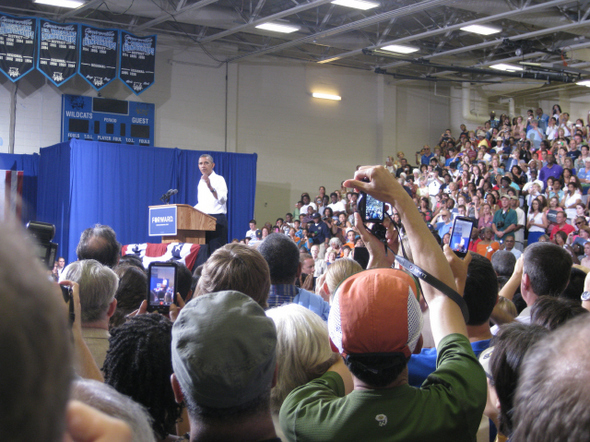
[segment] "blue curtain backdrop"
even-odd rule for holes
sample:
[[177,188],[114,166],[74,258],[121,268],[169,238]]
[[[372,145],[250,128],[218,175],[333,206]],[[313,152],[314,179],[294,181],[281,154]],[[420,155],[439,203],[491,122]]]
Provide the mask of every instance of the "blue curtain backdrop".
[[25,154],[8,154],[0,153],[0,169],[4,170],[23,171],[23,186],[22,195],[23,199],[22,214],[22,219],[25,223],[31,220],[36,220],[37,186],[37,180],[39,172],[40,155],[36,154],[29,155]]
[[[197,186],[201,176],[198,166],[198,158],[203,152],[72,140],[67,142],[41,149],[39,181],[38,219],[56,224],[56,240],[60,245],[59,253],[69,262],[76,259],[75,249],[82,231],[97,223],[110,225],[116,231],[118,239],[122,244],[131,243],[160,242],[160,237],[148,237],[148,206],[162,204],[159,198],[170,188],[177,188],[180,192],[171,199],[171,203],[197,204]],[[254,212],[257,155],[207,152],[214,156],[216,172],[225,177],[229,190],[228,203],[229,239],[240,236]]]

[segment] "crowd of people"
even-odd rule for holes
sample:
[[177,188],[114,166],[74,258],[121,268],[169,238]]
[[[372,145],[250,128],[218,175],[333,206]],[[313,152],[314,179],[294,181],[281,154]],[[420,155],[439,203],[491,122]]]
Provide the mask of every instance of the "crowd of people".
[[[588,141],[590,126],[590,111],[587,124],[581,118],[574,121],[557,104],[552,107],[551,116],[544,113],[542,108],[527,110],[527,117],[502,115],[498,119],[492,111],[490,119],[471,132],[463,124],[456,139],[450,129],[444,131],[433,150],[428,144],[416,153],[416,165],[411,165],[403,152],[397,152],[397,158],[387,157],[385,165],[413,199],[424,220],[442,245],[450,243],[454,218],[458,216],[472,218],[475,227],[469,249],[490,258],[498,249],[509,250],[518,258],[527,244],[549,241],[566,248],[576,264],[590,262],[584,246],[589,237],[589,203],[587,193],[590,188],[590,159]],[[325,186],[320,186],[314,199],[305,191],[293,210],[273,223],[267,221],[260,231],[252,219],[249,230],[240,242],[255,244],[273,232],[282,232],[290,236],[302,250],[310,254],[314,245],[319,246],[319,264],[314,276],[318,278],[335,259],[351,256],[359,236],[353,215],[357,208],[358,194],[352,189],[342,186],[328,195]],[[398,215],[391,207],[388,215],[395,220]],[[340,240],[331,243],[332,237]]]
[[[0,274],[1,340],[4,349],[0,365],[0,440],[89,441],[324,441],[347,440],[392,441],[590,441],[587,344],[590,328],[590,277],[576,245],[590,254],[584,188],[560,193],[559,180],[583,176],[583,170],[558,166],[560,132],[581,142],[568,143],[567,153],[586,150],[586,128],[574,129],[562,112],[546,124],[540,108],[526,120],[491,117],[474,135],[464,130],[456,141],[447,130],[432,153],[424,147],[415,171],[400,154],[398,163],[389,158],[385,166],[364,166],[328,196],[323,186],[314,200],[305,192],[293,212],[260,230],[252,219],[243,244],[233,242],[215,250],[204,264],[191,271],[177,262],[176,298],[167,314],[147,313],[148,276],[141,260],[131,252],[125,256],[111,227],[97,224],[81,233],[74,263],[57,262],[53,271],[44,270],[31,251],[35,248],[19,227],[8,225],[0,231]],[[476,226],[466,257],[458,258],[446,241],[456,216],[471,218]],[[364,223],[356,209],[363,192],[386,204],[389,215],[379,227]],[[525,142],[509,140],[513,134],[527,136]],[[554,202],[546,209],[544,192]]]

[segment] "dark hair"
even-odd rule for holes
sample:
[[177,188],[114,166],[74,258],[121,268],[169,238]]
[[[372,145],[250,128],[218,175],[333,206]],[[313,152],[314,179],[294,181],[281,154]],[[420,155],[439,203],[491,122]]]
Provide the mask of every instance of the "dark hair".
[[514,397],[519,377],[519,370],[527,351],[531,346],[549,333],[546,328],[536,325],[529,325],[518,322],[514,322],[500,326],[498,333],[492,340],[494,349],[490,361],[490,370],[492,377],[492,383],[500,400],[499,429],[504,436],[510,436],[513,429],[512,417],[514,402]]
[[174,426],[181,413],[181,406],[176,403],[170,381],[170,377],[173,372],[171,350],[171,337],[172,324],[168,319],[161,315],[155,313],[135,316],[119,327],[112,330],[108,348],[103,368],[105,382],[147,408],[154,420],[152,426],[156,434],[162,439],[174,431]]
[[117,306],[115,312],[109,321],[109,327],[116,327],[125,323],[125,316],[138,308],[146,297],[147,289],[147,275],[144,271],[131,264],[125,264],[123,265],[118,265],[114,270],[119,278],[119,285],[116,292],[115,297],[117,301]]
[[370,353],[368,354],[351,354],[346,357],[345,361],[350,371],[354,376],[372,387],[377,388],[386,387],[398,378],[407,365],[407,357],[402,353],[390,353],[388,354]]
[[127,265],[132,265],[140,269],[145,271],[145,268],[141,259],[139,256],[132,254],[127,254],[122,256],[121,256],[118,263],[118,266],[126,264]]
[[249,222],[249,223],[253,223],[256,224],[256,220],[255,219],[251,219]]
[[188,268],[184,264],[172,259],[168,261],[176,266],[177,270],[177,281],[176,292],[180,293],[180,294],[184,301],[187,301],[187,298],[191,289],[192,281],[192,274]]
[[297,275],[299,264],[299,252],[294,242],[286,235],[278,233],[272,233],[258,246],[258,250],[267,262],[269,266],[271,282],[273,284],[293,284]]
[[545,296],[540,296],[535,302],[531,308],[531,322],[544,327],[551,331],[562,325],[570,319],[577,316],[589,313],[589,311],[582,307],[579,302],[575,302],[571,300],[563,298],[557,298]]
[[523,273],[529,276],[532,291],[538,296],[546,295],[551,296],[559,296],[564,290],[568,283],[572,265],[572,259],[569,253],[561,247],[551,243],[545,242],[538,242],[528,246],[524,252],[524,260]]
[[110,226],[96,224],[96,225],[83,231],[76,249],[76,253],[79,260],[94,259],[102,264],[112,268],[118,263],[120,255],[121,246],[116,238],[116,234]]
[[495,271],[498,276],[506,277],[510,277],[513,273],[516,262],[516,257],[512,252],[505,250],[498,250],[492,255],[491,259],[491,263]]
[[557,231],[555,234],[554,238],[558,236],[562,239],[564,244],[568,243],[567,242],[567,234],[563,231]]
[[590,390],[586,374],[590,369],[590,330],[588,318],[584,315],[573,319],[559,329],[552,332],[545,338],[536,344],[527,352],[527,356],[521,368],[521,378],[515,396],[514,424],[515,428],[512,439],[516,442],[536,442],[547,441],[558,442],[590,440]]
[[498,286],[497,277],[490,261],[482,255],[476,254],[472,254],[472,259],[468,267],[464,293],[463,297],[467,305],[469,313],[469,320],[466,325],[481,325],[488,322],[498,297]]
[[[560,296],[560,297],[568,299],[573,301],[578,304],[581,304],[581,300],[580,297],[584,290],[584,284],[586,276],[586,272],[576,267],[572,267],[568,284],[566,288]],[[588,228],[583,225],[581,229]]]

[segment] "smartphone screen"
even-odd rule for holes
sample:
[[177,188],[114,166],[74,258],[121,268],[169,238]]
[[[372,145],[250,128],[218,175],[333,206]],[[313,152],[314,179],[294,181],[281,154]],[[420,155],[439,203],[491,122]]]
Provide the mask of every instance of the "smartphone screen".
[[176,285],[176,268],[172,263],[151,263],[148,268],[148,311],[152,311],[156,310],[162,312],[167,312],[171,304],[175,301]]
[[457,256],[464,257],[468,252],[471,239],[471,235],[474,223],[472,219],[464,217],[456,217],[453,223],[452,232],[450,242],[450,246]]

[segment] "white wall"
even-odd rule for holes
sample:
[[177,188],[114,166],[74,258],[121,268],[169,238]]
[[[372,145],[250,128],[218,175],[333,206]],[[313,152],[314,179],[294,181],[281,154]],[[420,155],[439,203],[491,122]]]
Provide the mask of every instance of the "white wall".
[[[226,65],[220,65],[193,49],[159,45],[157,54],[156,83],[137,98],[117,79],[101,91],[102,97],[156,103],[155,146],[258,154],[256,216],[260,222],[271,221],[291,210],[303,191],[315,194],[321,184],[330,191],[338,188],[342,180],[351,177],[357,164],[383,163],[385,157],[401,150],[411,159],[423,144],[436,142],[441,132],[450,125],[448,89],[435,95],[432,84],[418,87],[392,83],[389,78],[369,72],[322,65],[284,62],[273,58],[257,59],[227,67],[228,80],[226,84]],[[81,77],[75,77],[58,89],[37,72],[32,72],[19,81],[17,98],[15,152],[29,154],[60,141],[61,97],[63,93],[96,96],[96,92]],[[14,85],[5,78],[0,78],[0,152],[8,152],[10,95]],[[311,92],[317,90],[342,95],[342,101],[334,102],[312,99]]]

